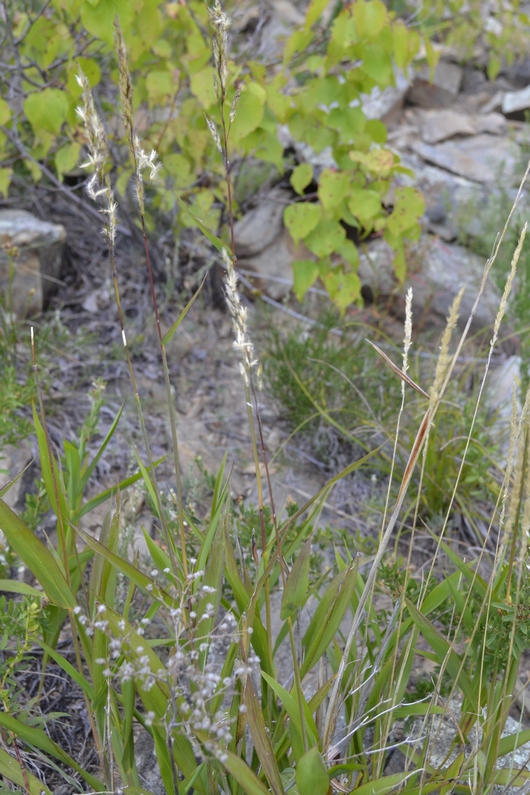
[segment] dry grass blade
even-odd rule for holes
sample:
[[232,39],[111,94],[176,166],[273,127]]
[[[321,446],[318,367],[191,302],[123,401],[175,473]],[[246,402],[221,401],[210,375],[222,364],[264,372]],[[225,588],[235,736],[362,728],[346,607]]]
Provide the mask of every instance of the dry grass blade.
[[382,350],[379,346],[367,339],[366,342],[368,342],[393,370],[403,381],[414,389],[420,394],[427,399],[430,399],[430,395],[418,385],[397,366],[392,361]]

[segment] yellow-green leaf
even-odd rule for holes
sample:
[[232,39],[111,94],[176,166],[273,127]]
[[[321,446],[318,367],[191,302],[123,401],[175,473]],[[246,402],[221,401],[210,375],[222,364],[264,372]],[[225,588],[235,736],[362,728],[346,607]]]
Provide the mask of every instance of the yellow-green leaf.
[[53,88],[47,88],[42,91],[29,95],[24,102],[24,112],[33,129],[34,135],[38,138],[42,130],[56,135],[60,130],[65,119],[68,107],[68,102],[67,95],[63,91]]
[[319,272],[317,262],[307,259],[305,260],[297,260],[292,263],[294,281],[293,288],[296,298],[301,302],[309,288],[313,285],[317,278]]
[[52,603],[64,608],[76,607],[76,600],[63,574],[49,550],[32,532],[26,525],[9,507],[4,501],[0,498],[0,527],[8,542],[42,586],[46,595]]
[[321,210],[319,205],[307,202],[300,202],[291,205],[286,208],[284,212],[284,221],[286,226],[294,241],[297,243],[308,235],[318,225],[321,218]]

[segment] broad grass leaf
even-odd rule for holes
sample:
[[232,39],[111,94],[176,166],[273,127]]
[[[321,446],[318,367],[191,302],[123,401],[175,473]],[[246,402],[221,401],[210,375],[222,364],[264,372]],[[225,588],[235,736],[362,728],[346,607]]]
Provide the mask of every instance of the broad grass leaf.
[[297,556],[287,579],[285,589],[283,593],[280,615],[281,620],[284,621],[289,617],[293,617],[300,608],[304,605],[308,595],[308,588],[311,550],[311,538],[304,545]]
[[439,664],[443,664],[455,683],[461,690],[470,703],[474,712],[478,713],[480,707],[475,686],[463,669],[461,659],[434,626],[410,600],[405,599],[406,606],[412,619],[437,656]]
[[250,767],[238,756],[229,750],[223,751],[224,757],[222,763],[224,766],[242,788],[242,792],[246,795],[270,795],[271,790],[260,781]]
[[77,528],[78,533],[90,548],[107,560],[118,570],[122,572],[126,577],[145,593],[155,598],[161,599],[166,605],[172,608],[176,606],[172,597],[149,577],[124,558],[112,552],[100,542],[88,534]]
[[35,136],[38,138],[42,130],[56,135],[60,132],[62,125],[65,120],[68,107],[68,99],[66,93],[59,89],[51,88],[47,88],[43,90],[29,95],[24,102],[24,111],[26,116],[32,127]]
[[[96,507],[104,502],[111,497],[124,490],[139,480],[144,476],[141,471],[134,475],[121,481],[117,485],[105,490],[87,502],[73,515],[72,520],[74,524]],[[165,460],[166,455],[152,462],[155,468]]]
[[90,701],[93,701],[95,696],[94,689],[88,680],[81,674],[77,670],[67,659],[56,650],[41,640],[37,640],[39,644],[50,657],[63,669],[65,673],[75,681],[87,696]]
[[[64,495],[61,489],[61,484],[60,471],[56,461],[52,453],[48,448],[46,436],[44,429],[39,419],[35,406],[33,406],[33,416],[36,432],[39,451],[39,457],[43,480],[45,485],[47,495],[51,505],[52,509],[58,518],[60,513],[66,520],[68,514]],[[58,493],[58,502],[57,499],[57,491]]]
[[513,752],[526,743],[530,741],[530,728],[502,738],[501,737],[498,747],[498,756],[501,757]]
[[[300,737],[304,737],[298,698],[288,691],[272,677],[263,672],[260,673],[280,700],[285,710],[289,716],[290,721],[296,730]],[[315,746],[318,741],[318,732],[311,713],[304,696],[302,695],[304,705],[307,709],[307,713],[304,717],[308,743]]]
[[[412,772],[401,772],[382,777],[366,783],[355,789],[355,795],[386,795],[409,779],[415,779],[420,773],[416,771]],[[400,793],[406,790],[400,789]],[[438,783],[438,788],[440,787],[440,783]]]
[[21,581],[10,579],[0,579],[0,591],[21,594],[31,597],[35,597],[42,599],[44,595],[42,591],[40,591],[26,583]]
[[318,606],[302,639],[302,643],[305,648],[305,657],[300,670],[300,676],[303,678],[319,660],[332,642],[347,609],[355,587],[356,575],[356,565],[337,575],[332,581],[324,593]]
[[97,791],[104,789],[104,783],[88,772],[71,757],[57,744],[49,738],[45,731],[29,726],[10,715],[4,712],[0,711],[0,726],[1,726],[23,742],[40,749],[43,752],[59,760],[73,769],[94,789]]
[[264,717],[254,687],[251,677],[247,677],[245,684],[243,697],[247,712],[247,718],[255,749],[263,770],[274,795],[283,795],[284,791],[278,766],[270,738],[266,729]]
[[318,204],[307,202],[293,203],[284,210],[284,221],[291,236],[296,243],[307,236],[310,232],[316,228],[320,221],[321,217],[321,210]]
[[0,498],[0,527],[10,545],[19,556],[41,585],[46,595],[53,604],[65,608],[72,608],[76,606],[76,599],[54,557],[48,549],[32,532],[18,516]]
[[[7,751],[0,749],[0,775],[25,791],[26,783],[19,763],[15,756],[10,755]],[[29,795],[53,795],[53,793],[35,776],[26,769],[25,774],[29,787]]]
[[162,340],[162,345],[166,345],[171,339],[199,295],[209,274],[205,274],[204,278],[196,291],[190,300],[181,312],[176,320],[168,331],[167,331]]
[[311,795],[326,795],[329,788],[329,777],[327,769],[320,752],[317,746],[314,746],[305,753],[298,762],[296,767],[295,776],[297,785],[301,793],[311,793]]

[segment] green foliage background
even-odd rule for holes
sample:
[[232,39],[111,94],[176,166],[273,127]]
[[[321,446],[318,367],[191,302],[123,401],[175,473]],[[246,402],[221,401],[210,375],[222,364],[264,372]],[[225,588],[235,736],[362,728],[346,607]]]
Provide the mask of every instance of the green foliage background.
[[[203,2],[161,3],[156,0],[55,0],[49,5],[23,0],[11,9],[9,54],[10,80],[2,83],[0,102],[0,146],[5,152],[5,164],[0,170],[0,191],[6,196],[15,171],[37,183],[51,172],[60,181],[84,159],[84,140],[76,113],[82,92],[75,78],[78,65],[87,76],[108,121],[109,139],[117,156],[116,189],[123,197],[133,170],[115,116],[118,74],[113,51],[114,21],[119,17],[129,55],[135,91],[136,126],[146,150],[156,149],[164,165],[151,204],[154,217],[161,214],[174,218],[176,230],[194,222],[178,214],[176,190],[198,217],[215,232],[223,223],[226,198],[223,167],[204,115],[217,124],[219,114],[212,81],[211,48],[207,6]],[[406,274],[404,239],[417,237],[424,202],[415,188],[397,187],[390,215],[383,203],[395,178],[405,171],[397,155],[385,147],[386,127],[379,121],[366,119],[362,109],[362,95],[394,84],[396,68],[406,71],[420,50],[421,38],[377,0],[339,7],[330,15],[327,0],[311,0],[303,25],[286,40],[282,62],[269,67],[258,61],[229,58],[229,100],[241,93],[229,141],[232,159],[250,156],[274,166],[280,174],[288,167],[279,135],[279,125],[286,125],[293,139],[309,144],[318,154],[328,147],[337,166],[317,173],[308,162],[295,167],[290,180],[299,198],[285,210],[285,222],[295,242],[304,244],[294,265],[295,291],[299,299],[319,277],[333,300],[341,310],[360,297],[360,285],[356,273],[358,253],[350,237],[381,233],[396,251],[395,268],[399,280]],[[427,42],[426,52],[432,65],[436,57]]]

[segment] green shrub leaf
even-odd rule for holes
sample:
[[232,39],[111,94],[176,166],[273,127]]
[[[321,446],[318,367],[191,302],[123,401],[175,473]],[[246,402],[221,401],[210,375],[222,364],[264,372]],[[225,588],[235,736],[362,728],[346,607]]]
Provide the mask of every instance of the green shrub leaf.
[[284,214],[284,221],[286,226],[294,241],[297,243],[308,235],[318,225],[321,218],[321,210],[319,205],[307,202],[300,202],[291,205],[286,208]]
[[58,134],[65,119],[68,108],[68,100],[66,95],[62,90],[51,88],[47,88],[40,92],[29,95],[24,102],[24,112],[33,129],[34,135],[38,138],[43,130],[53,134]]

